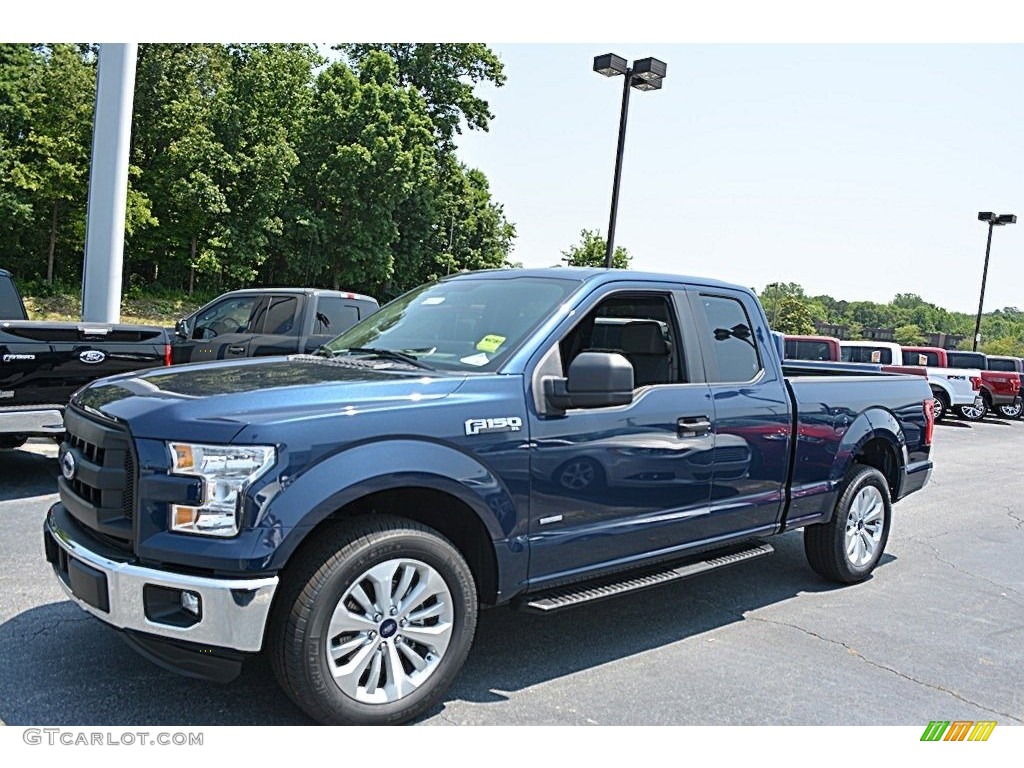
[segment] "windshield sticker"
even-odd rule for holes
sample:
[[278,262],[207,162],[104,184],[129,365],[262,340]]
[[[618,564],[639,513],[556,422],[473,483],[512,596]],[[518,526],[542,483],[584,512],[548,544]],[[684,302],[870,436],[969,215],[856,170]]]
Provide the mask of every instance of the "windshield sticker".
[[871,353],[871,363],[881,363],[881,350],[872,350]]
[[485,365],[490,361],[486,354],[481,353],[461,358],[460,357],[460,362],[468,365],[477,366],[481,366]]
[[429,297],[423,300],[422,305],[428,306],[441,304],[445,301],[446,297],[441,296],[439,297]]
[[928,360],[927,356],[923,354],[918,354],[918,364],[922,366],[928,366]]
[[482,352],[490,353],[494,354],[505,341],[506,337],[495,334],[488,334],[481,339],[476,345],[476,349]]

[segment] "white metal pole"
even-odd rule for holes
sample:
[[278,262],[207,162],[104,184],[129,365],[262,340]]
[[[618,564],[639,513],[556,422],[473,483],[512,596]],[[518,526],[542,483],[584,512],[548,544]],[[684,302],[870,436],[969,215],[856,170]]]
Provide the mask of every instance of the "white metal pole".
[[86,243],[83,270],[82,320],[90,322],[119,323],[130,140],[137,51],[137,43],[104,44],[99,47],[92,155],[87,213]]

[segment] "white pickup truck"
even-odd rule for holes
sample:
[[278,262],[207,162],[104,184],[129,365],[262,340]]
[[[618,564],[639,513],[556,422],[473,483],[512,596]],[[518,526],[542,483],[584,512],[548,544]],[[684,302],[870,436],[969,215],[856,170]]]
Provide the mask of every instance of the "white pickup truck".
[[841,341],[841,359],[846,362],[893,366],[912,366],[925,371],[934,396],[934,408],[936,420],[944,418],[952,408],[963,406],[984,411],[984,403],[981,395],[982,381],[980,369],[941,368],[917,365],[919,359],[905,360],[900,344],[878,341]]

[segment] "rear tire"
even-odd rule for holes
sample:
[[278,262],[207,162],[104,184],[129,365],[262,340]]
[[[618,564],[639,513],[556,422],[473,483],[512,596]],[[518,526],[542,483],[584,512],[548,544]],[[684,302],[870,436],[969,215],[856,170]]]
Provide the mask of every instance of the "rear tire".
[[997,410],[1002,417],[1009,419],[1017,419],[1021,417],[1022,411],[1024,411],[1024,406],[1017,404],[1015,405],[1012,404],[1008,405],[1000,405]]
[[400,724],[415,718],[438,703],[462,667],[472,644],[477,620],[477,596],[472,573],[457,549],[436,531],[407,519],[377,515],[350,519],[311,534],[318,539],[298,551],[284,573],[268,629],[269,658],[281,687],[298,706],[320,723],[334,725]]
[[892,503],[888,483],[884,475],[873,467],[856,464],[849,470],[830,522],[806,527],[804,533],[805,554],[812,569],[824,578],[844,584],[857,583],[868,578],[883,554],[890,528]]
[[933,390],[934,417],[935,421],[939,421],[948,416],[950,405],[948,397],[942,392],[937,390]]

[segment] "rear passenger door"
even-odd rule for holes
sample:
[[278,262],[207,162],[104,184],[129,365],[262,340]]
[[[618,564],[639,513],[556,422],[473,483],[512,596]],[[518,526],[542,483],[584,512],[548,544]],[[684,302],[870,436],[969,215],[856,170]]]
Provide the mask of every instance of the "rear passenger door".
[[713,290],[692,290],[690,297],[699,330],[706,376],[712,394],[715,443],[710,518],[716,533],[770,533],[778,523],[783,507],[792,435],[790,399],[780,372],[772,362],[771,337],[759,313],[748,311],[753,299],[741,293],[717,288]]
[[311,326],[310,335],[306,342],[304,351],[313,352],[321,345],[336,337],[371,313],[366,308],[366,302],[339,296],[318,296],[316,303],[316,307]]
[[303,303],[309,301],[309,297],[293,295],[271,294],[267,304],[263,307],[254,327],[254,336],[250,341],[247,353],[249,357],[293,354],[299,351],[298,347],[299,339],[302,329],[302,315]]

